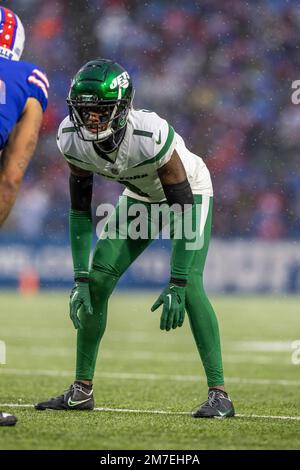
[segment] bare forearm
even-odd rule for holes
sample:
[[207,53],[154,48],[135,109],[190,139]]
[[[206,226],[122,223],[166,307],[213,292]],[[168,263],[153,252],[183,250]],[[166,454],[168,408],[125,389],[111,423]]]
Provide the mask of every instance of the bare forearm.
[[0,178],[0,227],[7,217],[16,199],[25,172],[37,145],[39,130],[42,118],[42,111],[39,104],[35,100],[30,104],[33,108],[33,112],[28,111],[16,125],[9,138],[8,142],[1,155]]
[[4,151],[2,157],[2,166],[0,169],[0,226],[4,223],[16,199],[18,191],[21,185],[23,177],[35,149],[36,143],[35,141],[31,141],[19,154],[12,152],[9,145]]

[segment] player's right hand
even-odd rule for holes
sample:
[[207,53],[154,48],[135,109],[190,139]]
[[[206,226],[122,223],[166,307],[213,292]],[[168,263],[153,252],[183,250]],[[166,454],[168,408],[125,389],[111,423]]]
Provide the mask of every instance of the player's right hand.
[[154,311],[162,305],[163,307],[160,324],[160,329],[168,331],[172,328],[174,329],[183,325],[185,313],[185,287],[181,287],[174,284],[170,283],[164,290],[160,295],[151,308],[152,313]]
[[82,307],[84,313],[92,315],[93,313],[89,288],[89,284],[88,279],[86,282],[76,281],[70,295],[69,310],[70,308],[70,317],[74,325],[75,329],[81,328],[80,320],[78,314],[80,308]]

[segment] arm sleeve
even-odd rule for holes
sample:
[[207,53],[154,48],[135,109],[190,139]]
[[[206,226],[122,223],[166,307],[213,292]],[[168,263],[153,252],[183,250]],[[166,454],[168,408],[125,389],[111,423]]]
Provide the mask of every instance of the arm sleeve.
[[[170,216],[172,240],[171,275],[172,282],[179,281],[185,284],[189,273],[194,256],[193,246],[190,239],[195,238],[195,218],[197,214],[197,206],[195,202],[195,198],[192,192],[190,184],[181,165],[176,160],[176,154],[174,163],[167,164],[163,170],[159,172],[161,182],[163,190],[170,208]],[[183,178],[185,174],[185,179],[180,182],[174,182]]]
[[195,254],[195,250],[197,246],[196,239],[197,237],[196,232],[197,228],[195,227],[196,223],[197,204],[193,203],[192,205],[189,205],[185,211],[175,212],[171,212],[171,222],[173,226],[172,252],[171,255],[171,278],[174,278],[183,280],[187,280],[193,260]]
[[83,178],[70,174],[70,185],[71,207],[69,214],[69,222],[70,238],[74,272],[75,279],[78,277],[84,277],[88,276],[89,270],[89,259],[92,241],[92,222],[91,207],[92,191],[93,177],[90,176]]
[[207,196],[199,195],[194,195],[194,203],[185,220],[184,221],[184,226],[186,223],[191,224],[191,228],[188,228],[187,233],[188,236],[178,237],[177,240],[174,236],[171,260],[171,276],[178,279],[187,280],[196,252],[202,251],[203,263],[204,263],[208,247],[211,232],[212,210],[212,198]]

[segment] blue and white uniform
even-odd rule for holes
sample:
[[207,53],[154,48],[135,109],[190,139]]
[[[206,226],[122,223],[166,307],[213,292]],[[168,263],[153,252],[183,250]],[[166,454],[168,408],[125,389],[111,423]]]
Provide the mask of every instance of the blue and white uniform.
[[27,100],[30,97],[36,98],[45,112],[48,102],[48,95],[49,83],[45,74],[40,68],[33,64],[19,60],[21,54],[23,50],[25,36],[23,27],[18,17],[12,12],[4,7],[0,7],[0,151],[4,148],[11,132],[20,118]]

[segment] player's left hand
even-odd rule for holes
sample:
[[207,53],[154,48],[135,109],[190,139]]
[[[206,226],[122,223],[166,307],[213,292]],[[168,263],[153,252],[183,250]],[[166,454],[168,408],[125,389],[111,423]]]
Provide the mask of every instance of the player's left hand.
[[183,325],[185,312],[185,287],[180,287],[170,283],[164,290],[155,302],[151,308],[152,312],[156,310],[159,306],[163,305],[163,309],[161,317],[160,325],[160,329],[168,331],[172,328],[174,329]]

